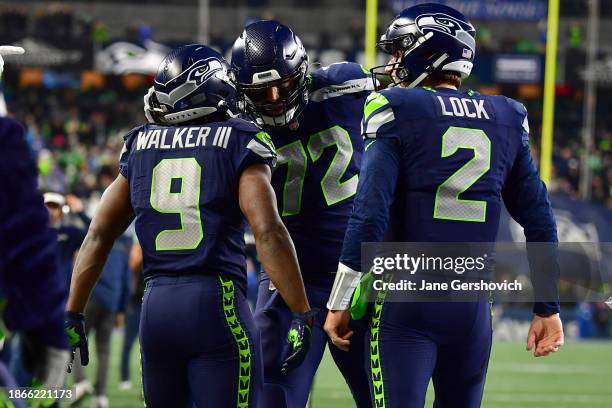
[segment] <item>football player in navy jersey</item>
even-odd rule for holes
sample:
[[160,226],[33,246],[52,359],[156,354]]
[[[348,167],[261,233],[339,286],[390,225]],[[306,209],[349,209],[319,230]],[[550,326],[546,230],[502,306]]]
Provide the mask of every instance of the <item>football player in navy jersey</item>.
[[[362,270],[361,243],[385,240],[403,242],[466,242],[495,243],[502,201],[516,221],[522,225],[528,242],[548,242],[546,254],[529,258],[532,271],[544,269],[544,279],[532,279],[543,285],[535,290],[546,295],[533,306],[534,317],[528,336],[527,347],[540,357],[556,351],[563,345],[563,328],[559,317],[558,288],[557,235],[555,221],[545,186],[539,177],[529,151],[527,112],[522,104],[502,96],[488,96],[458,90],[462,80],[470,74],[475,52],[474,27],[462,14],[449,7],[436,4],[423,4],[406,9],[394,19],[378,45],[392,57],[385,69],[397,86],[369,95],[364,107],[363,132],[367,145],[354,207],[348,226],[325,327],[337,346],[350,349],[355,345],[347,338],[349,314],[346,310]],[[370,359],[372,396],[376,407],[423,407],[429,380],[433,380],[436,407],[455,407],[468,408],[480,406],[491,347],[492,330],[488,295],[483,300],[462,302],[385,302],[384,292],[380,291],[373,307],[370,324]],[[534,259],[545,260],[543,268]]]
[[[0,406],[26,406],[24,399],[9,401],[5,391],[14,386],[36,386],[44,388],[59,388],[64,385],[65,365],[69,359],[68,342],[63,330],[64,310],[66,299],[66,278],[56,266],[56,235],[48,226],[48,215],[38,188],[38,174],[31,150],[27,143],[23,126],[13,119],[0,116],[0,177],[2,181],[0,198],[0,350],[8,332],[20,333],[20,350],[15,350],[28,374],[32,376],[32,384],[16,384],[5,368],[0,366]],[[0,46],[0,78],[4,67],[3,55],[23,54],[24,48],[11,46]],[[47,405],[53,401],[43,401]]]
[[[329,340],[322,327],[325,320],[325,304],[332,285],[346,226],[353,204],[363,149],[360,124],[365,99],[374,88],[373,80],[359,64],[346,62],[334,64],[308,73],[308,58],[300,39],[287,27],[276,21],[258,21],[247,26],[233,46],[231,61],[242,107],[264,127],[277,147],[278,161],[272,180],[282,218],[294,242],[309,299],[313,307],[321,309],[314,321],[312,347],[306,360],[300,368],[285,376],[279,374],[283,338],[290,321],[290,310],[270,282],[267,267],[261,274],[255,317],[256,323],[261,330],[265,379],[264,390],[259,401],[261,407],[304,407],[317,369]],[[331,347],[331,353],[350,389],[358,407],[370,407],[370,399],[363,351],[357,346],[348,353]],[[355,338],[364,338],[365,328],[357,324],[353,329],[356,333]]]
[[260,259],[291,311],[290,340],[284,347],[283,368],[288,372],[301,363],[309,347],[311,314],[292,242],[277,212],[270,176],[277,155],[269,136],[253,123],[233,117],[235,89],[229,77],[229,67],[220,54],[205,46],[195,44],[176,48],[161,62],[150,99],[152,113],[162,125],[148,124],[136,128],[127,134],[120,160],[120,175],[105,192],[77,258],[67,308],[69,315],[66,325],[74,351],[78,348],[85,364],[87,360],[87,343],[84,335],[82,312],[114,241],[135,217],[135,228],[143,253],[143,275],[146,282],[140,330],[144,395],[148,407],[187,407],[193,402],[197,407],[253,407],[261,381],[261,358],[258,346],[258,335],[245,297],[246,275],[244,234],[246,217],[253,231]]

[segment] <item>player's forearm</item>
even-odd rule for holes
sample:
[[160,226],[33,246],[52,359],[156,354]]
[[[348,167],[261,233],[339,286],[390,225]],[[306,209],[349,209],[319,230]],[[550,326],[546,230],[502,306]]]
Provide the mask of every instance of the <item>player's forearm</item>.
[[102,271],[113,244],[114,240],[104,236],[95,228],[90,228],[80,249],[77,257],[71,279],[70,292],[66,308],[68,311],[81,313],[84,309],[91,293]]
[[541,181],[527,145],[523,145],[519,151],[507,184],[503,193],[504,201],[508,210],[514,219],[523,227],[527,243],[527,253],[529,262],[531,279],[534,290],[534,313],[544,315],[558,313],[560,309],[559,300],[559,283],[560,273],[558,255],[556,222],[545,184]]
[[280,222],[274,225],[256,233],[255,237],[258,255],[264,269],[287,304],[291,311],[296,312],[307,312],[310,308],[306,295],[295,251],[290,237],[284,225]]

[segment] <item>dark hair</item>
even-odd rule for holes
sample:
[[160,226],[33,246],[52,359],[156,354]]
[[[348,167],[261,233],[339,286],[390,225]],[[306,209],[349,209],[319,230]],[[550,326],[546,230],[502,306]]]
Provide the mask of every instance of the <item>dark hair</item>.
[[430,86],[434,87],[442,83],[447,83],[453,85],[457,88],[461,87],[462,81],[460,74],[456,72],[450,71],[446,71],[438,70],[429,75],[420,85],[426,86]]

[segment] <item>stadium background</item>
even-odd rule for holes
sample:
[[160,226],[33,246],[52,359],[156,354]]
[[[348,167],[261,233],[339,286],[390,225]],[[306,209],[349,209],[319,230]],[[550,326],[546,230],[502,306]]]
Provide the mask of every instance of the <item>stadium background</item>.
[[[27,51],[25,56],[8,57],[2,86],[7,112],[25,124],[29,143],[39,164],[41,190],[72,194],[82,199],[90,216],[102,192],[117,174],[117,161],[125,132],[143,121],[142,98],[162,57],[174,45],[202,41],[226,54],[245,23],[263,18],[276,18],[294,29],[304,43],[314,67],[344,60],[357,61],[365,65],[364,42],[366,0],[280,0],[70,1],[57,3],[23,0],[0,2],[0,44],[22,45]],[[560,240],[609,242],[612,234],[612,97],[612,0],[561,0],[557,63],[552,179],[549,184],[555,207],[565,221]],[[496,317],[495,344],[485,396],[485,407],[612,407],[612,391],[608,385],[612,374],[611,313],[603,303],[564,304],[564,315],[570,340],[561,353],[545,360],[533,360],[521,343],[528,327],[529,309],[499,305]],[[474,19],[478,42],[475,69],[466,86],[484,93],[499,93],[523,101],[529,112],[534,157],[539,158],[548,5],[543,1],[449,1]],[[348,391],[327,358],[316,380],[312,403],[315,408],[351,406]],[[137,350],[132,355],[132,379],[136,386],[130,391],[118,391],[117,384],[121,329],[115,331],[109,392],[111,407],[140,407]],[[397,10],[417,2],[397,0],[380,0],[378,6],[378,35]],[[69,213],[65,221],[83,227],[81,219]],[[595,52],[588,69],[589,46],[596,39]],[[591,94],[597,103],[584,105]],[[255,280],[255,268],[251,262],[250,277]],[[377,63],[385,63],[384,55],[377,55]],[[588,31],[597,22],[595,33]]]

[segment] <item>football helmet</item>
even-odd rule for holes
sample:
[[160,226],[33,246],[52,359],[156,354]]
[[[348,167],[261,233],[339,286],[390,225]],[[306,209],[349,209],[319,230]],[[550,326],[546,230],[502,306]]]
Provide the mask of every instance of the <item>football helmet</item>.
[[308,101],[307,81],[308,59],[306,52],[299,38],[289,28],[274,20],[262,20],[248,25],[232,47],[231,65],[237,84],[238,96],[242,108],[253,114],[267,126],[284,126],[294,121],[305,107]]
[[394,63],[375,67],[371,70],[374,79],[383,73],[379,71],[386,68],[394,72],[394,86],[402,83],[409,87],[415,87],[435,71],[449,71],[458,73],[463,80],[470,75],[475,55],[475,28],[463,14],[452,8],[441,4],[427,3],[407,8],[394,18],[376,45],[380,50],[395,57]]
[[210,48],[199,44],[192,44],[179,47],[171,51],[165,58],[160,65],[154,81],[154,86],[145,97],[145,112],[150,122],[169,125],[189,122],[213,114],[221,114],[221,116],[233,117],[237,108],[237,96],[234,82],[231,78],[232,73],[228,64],[221,54]]

